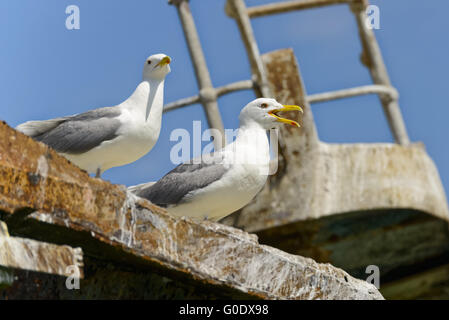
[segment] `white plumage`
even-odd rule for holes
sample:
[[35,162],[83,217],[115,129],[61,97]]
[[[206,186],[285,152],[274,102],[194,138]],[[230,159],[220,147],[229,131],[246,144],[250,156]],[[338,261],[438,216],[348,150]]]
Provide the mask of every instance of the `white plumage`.
[[159,137],[163,107],[164,81],[166,76],[170,71],[170,58],[164,54],[157,54],[149,57],[145,62],[143,73],[143,80],[129,98],[117,106],[97,109],[71,116],[42,121],[29,121],[17,126],[18,130],[50,146],[81,168],[98,176],[107,169],[131,163],[143,156],[152,149]]
[[219,151],[188,162],[180,165],[168,173],[160,180],[154,183],[144,184],[128,188],[133,192],[140,196],[145,198],[158,205],[165,207],[170,214],[177,216],[188,216],[198,219],[205,219],[218,220],[234,212],[249,203],[265,184],[269,171],[270,155],[267,131],[281,122],[300,127],[297,122],[279,117],[276,112],[302,109],[296,106],[283,106],[273,99],[260,98],[253,101],[244,107],[239,115],[240,125],[236,140]]

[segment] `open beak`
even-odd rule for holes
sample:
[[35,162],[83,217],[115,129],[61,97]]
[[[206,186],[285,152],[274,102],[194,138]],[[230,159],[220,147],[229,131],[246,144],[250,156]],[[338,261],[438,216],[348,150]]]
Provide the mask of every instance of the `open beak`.
[[154,66],[157,67],[162,67],[166,65],[170,64],[171,60],[172,59],[168,56],[165,56],[159,63]]
[[268,114],[276,118],[278,122],[280,122],[292,125],[298,127],[300,127],[299,123],[295,121],[289,119],[283,118],[278,116],[277,113],[281,112],[290,111],[299,111],[302,113],[303,113],[303,109],[301,107],[294,105],[285,105],[281,108],[269,111]]

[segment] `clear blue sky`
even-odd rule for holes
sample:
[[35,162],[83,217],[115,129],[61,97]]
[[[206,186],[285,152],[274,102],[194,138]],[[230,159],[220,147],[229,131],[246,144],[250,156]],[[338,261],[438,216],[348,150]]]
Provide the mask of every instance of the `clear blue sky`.
[[[173,57],[172,72],[166,79],[165,103],[195,94],[198,90],[187,49],[175,8],[163,0],[136,0],[132,1],[112,0],[2,0],[0,4],[0,86],[0,118],[12,126],[28,120],[46,119],[82,112],[93,108],[118,104],[130,95],[140,80],[144,59],[151,54],[162,52]],[[372,0],[380,9],[380,29],[376,33],[392,82],[400,92],[400,105],[412,141],[422,141],[438,168],[446,190],[449,190],[449,152],[447,147],[449,108],[448,76],[449,72],[449,39],[446,33],[449,28],[449,0],[420,0]],[[346,5],[335,6],[254,19],[253,26],[262,53],[281,48],[292,47],[299,61],[308,94],[372,83],[368,72],[359,62],[360,46],[354,19]],[[224,0],[191,0],[191,7],[199,32],[214,85],[218,86],[250,77],[248,61],[234,21],[224,14]],[[376,96],[360,97],[313,105],[313,111],[320,137],[323,141],[343,143],[358,142],[391,142],[392,138]],[[170,132],[177,127],[192,130],[192,120],[200,120],[207,126],[201,106],[196,105],[165,114],[159,141],[150,153],[133,164],[111,169],[104,174],[104,178],[116,183],[130,185],[158,179],[175,165],[169,160],[169,150],[176,143],[169,141]],[[241,107],[255,97],[251,91],[232,94],[219,99],[219,103],[226,128],[237,128],[237,117]],[[72,4],[79,5],[81,17],[81,29],[69,31],[65,27],[65,8]],[[248,6],[270,2],[266,0],[246,0]]]

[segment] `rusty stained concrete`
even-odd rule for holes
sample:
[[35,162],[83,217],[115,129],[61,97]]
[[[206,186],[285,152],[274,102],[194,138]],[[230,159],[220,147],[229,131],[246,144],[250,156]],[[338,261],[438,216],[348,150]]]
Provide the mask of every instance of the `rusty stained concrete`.
[[405,146],[386,143],[362,144],[330,144],[319,141],[310,105],[306,100],[306,93],[295,56],[291,49],[283,49],[263,55],[269,83],[276,99],[283,104],[297,104],[303,107],[304,115],[300,120],[295,113],[288,114],[292,119],[301,121],[302,129],[282,127],[280,136],[279,165],[277,173],[270,177],[265,187],[250,204],[237,213],[222,220],[226,224],[233,225],[250,232],[259,231],[293,222],[319,218],[348,212],[387,209],[412,209],[422,211],[449,222],[449,214],[445,193],[436,167],[421,143]]
[[54,244],[46,243],[24,238],[10,237],[5,223],[0,220],[0,267],[5,267],[9,269],[18,269],[41,272],[64,276],[79,275],[81,279],[83,276],[83,254],[81,248],[74,248],[67,246],[59,246]]
[[[78,231],[84,236],[93,237],[102,243],[147,262],[149,266],[157,266],[159,270],[176,272],[178,277],[192,279],[198,283],[238,290],[256,298],[273,299],[384,299],[373,285],[352,277],[342,270],[327,264],[319,264],[310,259],[285,253],[277,249],[259,244],[255,236],[234,228],[206,221],[199,223],[187,219],[178,219],[170,216],[162,209],[128,192],[124,186],[114,185],[99,179],[92,178],[47,147],[1,123],[0,129],[0,208],[7,224],[16,225],[23,221],[30,220]],[[24,214],[24,208],[35,210],[32,214]],[[58,241],[65,241],[64,233]],[[46,233],[38,235],[45,239]],[[84,248],[86,254],[90,253]]]

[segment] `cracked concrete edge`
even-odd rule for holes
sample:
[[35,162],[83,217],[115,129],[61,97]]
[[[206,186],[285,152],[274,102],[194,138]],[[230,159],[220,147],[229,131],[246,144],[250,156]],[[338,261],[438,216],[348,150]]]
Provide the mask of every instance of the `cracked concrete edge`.
[[83,276],[83,253],[81,248],[74,248],[67,246],[60,246],[53,244],[41,242],[29,239],[14,237],[10,237],[7,233],[6,224],[0,221],[1,230],[6,230],[6,233],[0,234],[0,266],[10,269],[17,269],[41,272],[65,276],[78,275],[81,279]]
[[[129,208],[124,208],[127,221],[122,224],[123,229],[115,230],[108,234],[101,233],[91,233],[94,237],[134,255],[155,263],[165,268],[178,271],[198,281],[212,285],[224,286],[239,290],[255,297],[266,299],[383,299],[374,286],[364,281],[356,279],[340,269],[327,264],[319,264],[310,259],[285,253],[277,249],[259,244],[256,237],[240,230],[208,221],[198,223],[187,218],[178,219],[162,214],[155,214],[150,211],[144,200],[137,199],[138,205],[131,203],[136,197],[130,193]],[[37,220],[72,228],[73,224],[68,217],[62,219],[51,214],[34,212],[30,217]],[[78,222],[76,227],[89,232],[91,224],[83,228],[83,224]]]
[[[6,213],[5,221],[32,219],[78,231],[86,231],[85,235],[95,238],[109,245],[123,250],[146,261],[152,262],[168,270],[172,270],[201,282],[236,289],[258,298],[275,299],[382,299],[381,295],[373,285],[353,278],[342,270],[326,264],[319,264],[310,259],[288,254],[276,249],[258,244],[256,237],[240,230],[207,221],[198,223],[186,218],[178,219],[170,216],[162,209],[128,192],[124,186],[113,185],[105,181],[92,178],[44,145],[36,142],[2,123],[0,127],[0,210]],[[24,207],[36,211],[24,216],[19,214]]]

